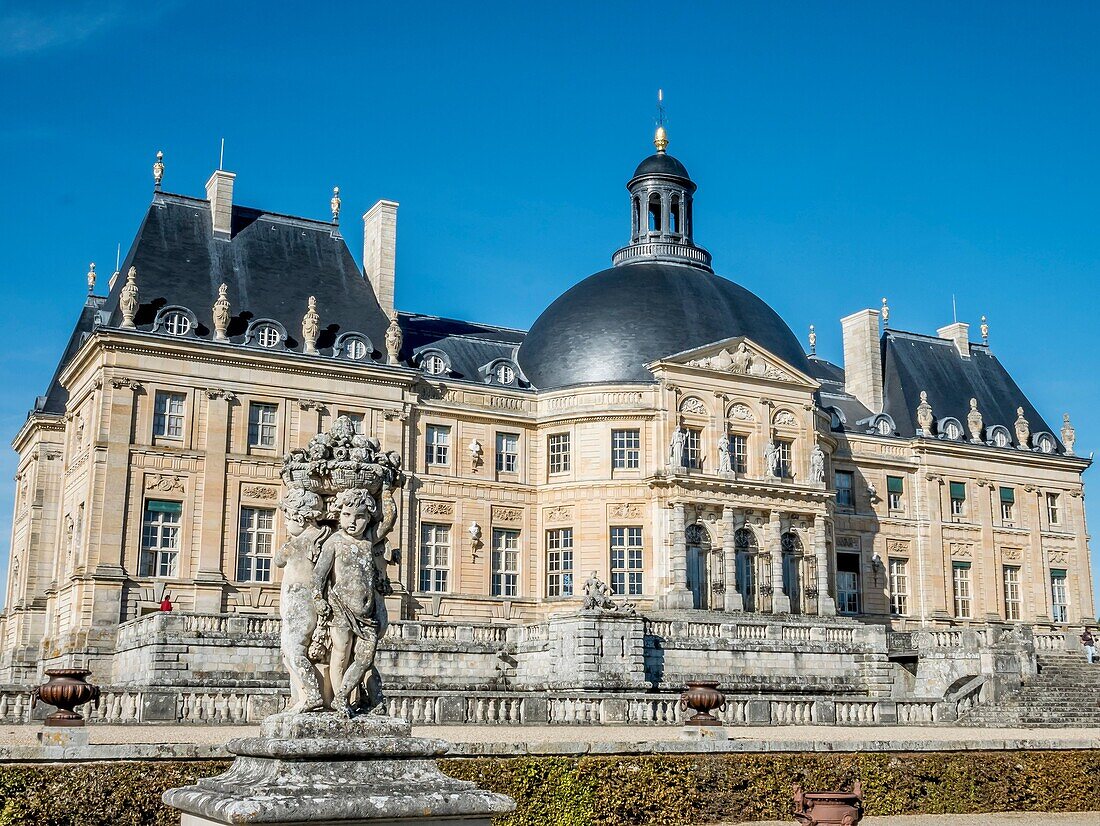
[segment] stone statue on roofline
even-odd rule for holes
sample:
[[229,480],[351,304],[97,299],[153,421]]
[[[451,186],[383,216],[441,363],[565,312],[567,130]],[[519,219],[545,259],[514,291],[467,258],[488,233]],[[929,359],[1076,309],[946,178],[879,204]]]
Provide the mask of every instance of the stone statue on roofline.
[[392,593],[386,566],[399,562],[399,551],[386,543],[398,517],[396,491],[406,483],[400,454],[382,451],[377,440],[357,433],[351,420],[341,415],[329,431],[317,434],[305,448],[292,450],[283,460],[282,476],[286,489],[282,505],[290,538],[276,555],[276,564],[284,568],[280,612],[282,620],[281,654],[290,675],[292,693],[291,713],[330,710],[349,716],[385,709],[380,678],[374,663],[378,641],[388,626],[384,597]]

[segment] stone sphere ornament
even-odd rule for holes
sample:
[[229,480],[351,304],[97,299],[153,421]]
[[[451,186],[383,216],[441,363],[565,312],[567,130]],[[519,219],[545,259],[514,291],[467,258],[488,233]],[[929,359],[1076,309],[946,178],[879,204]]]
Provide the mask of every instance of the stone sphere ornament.
[[680,704],[681,710],[691,710],[696,713],[683,724],[690,726],[719,726],[723,725],[722,721],[709,712],[716,710],[724,710],[726,703],[726,698],[718,689],[719,682],[714,681],[694,681],[686,683],[686,687],[681,697]]
[[98,709],[100,688],[85,681],[90,674],[91,670],[75,668],[45,669],[45,674],[50,678],[46,684],[32,688],[32,709],[40,700],[59,709],[45,718],[44,725],[54,727],[80,727],[85,725],[85,720],[74,708],[92,701]]

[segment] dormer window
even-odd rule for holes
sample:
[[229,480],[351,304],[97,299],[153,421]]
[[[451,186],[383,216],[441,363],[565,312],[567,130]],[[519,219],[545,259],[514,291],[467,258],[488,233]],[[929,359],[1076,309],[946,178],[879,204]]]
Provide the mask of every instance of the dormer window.
[[183,336],[188,334],[192,327],[191,320],[183,313],[179,311],[172,311],[165,316],[164,323],[165,330],[170,334],[176,336]]
[[829,408],[830,420],[830,429],[834,431],[839,431],[843,429],[844,422],[843,415],[839,409],[834,407]]
[[1055,450],[1055,442],[1052,436],[1046,432],[1038,435],[1035,441],[1038,448],[1039,452],[1046,454],[1053,454]]
[[272,325],[266,324],[258,327],[256,331],[256,341],[261,347],[270,348],[276,347],[280,342],[281,337],[279,331]]
[[943,437],[948,440],[955,441],[962,439],[964,431],[960,422],[956,419],[952,418],[948,418],[940,422],[939,430]]
[[882,436],[890,436],[894,434],[895,430],[895,426],[893,420],[888,416],[884,414],[875,418],[873,425],[873,429],[876,434]]
[[495,371],[495,377],[498,383],[505,385],[511,385],[515,380],[515,372],[512,367],[506,364],[500,364]]
[[992,429],[991,440],[993,445],[1000,448],[1007,448],[1011,446],[1011,435],[1005,427],[997,425]]
[[441,375],[447,371],[447,364],[443,357],[436,353],[430,353],[423,359],[422,364],[424,371],[430,375]]

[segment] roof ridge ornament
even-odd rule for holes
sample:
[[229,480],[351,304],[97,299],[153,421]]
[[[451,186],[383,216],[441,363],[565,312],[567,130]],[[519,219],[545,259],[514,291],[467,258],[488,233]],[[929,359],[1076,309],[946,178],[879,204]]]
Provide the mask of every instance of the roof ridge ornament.
[[305,353],[313,355],[317,354],[316,344],[320,330],[320,321],[317,309],[317,300],[315,296],[309,296],[307,310],[303,318],[301,327]]
[[127,329],[135,329],[134,321],[139,304],[139,290],[136,282],[137,271],[135,266],[131,266],[128,271],[125,284],[120,292],[119,305],[123,315],[122,328]]
[[339,194],[340,190],[338,186],[333,187],[333,195],[330,201],[330,206],[332,214],[332,223],[338,225],[342,201]]
[[980,329],[982,340],[984,345],[988,345],[989,331],[989,326],[986,315],[981,315]]
[[227,296],[227,285],[223,282],[219,287],[219,295],[213,305],[212,311],[213,321],[215,328],[215,341],[222,342],[227,342],[230,340],[227,333],[230,317],[230,302]]
[[811,324],[809,326],[809,333],[808,337],[810,346],[810,355],[816,355],[816,351],[817,335],[815,329],[815,325]]
[[163,151],[158,150],[156,154],[156,160],[152,168],[154,180],[154,185],[155,191],[160,191],[165,168],[163,161],[164,154]]
[[975,398],[971,398],[969,403],[970,405],[970,411],[967,416],[967,422],[971,437],[971,442],[977,444],[983,443],[981,438],[984,422],[982,414],[978,409],[978,403]]
[[398,321],[398,314],[396,309],[390,313],[390,322],[385,335],[385,344],[387,352],[387,358],[390,365],[400,365],[400,353],[403,342],[403,334]]
[[89,270],[87,274],[87,282],[88,294],[91,295],[94,293],[96,282],[96,264],[92,261],[89,265]]
[[882,303],[881,316],[884,328],[889,328],[890,313],[890,309],[888,305],[887,298],[883,296]]
[[665,125],[665,112],[663,104],[663,89],[658,89],[657,120],[657,126],[654,137],[654,144],[659,154],[665,154],[669,142]]
[[932,407],[928,401],[928,395],[926,390],[920,390],[920,402],[917,407],[916,412],[916,416],[920,431],[919,435],[930,437],[933,435],[934,416]]

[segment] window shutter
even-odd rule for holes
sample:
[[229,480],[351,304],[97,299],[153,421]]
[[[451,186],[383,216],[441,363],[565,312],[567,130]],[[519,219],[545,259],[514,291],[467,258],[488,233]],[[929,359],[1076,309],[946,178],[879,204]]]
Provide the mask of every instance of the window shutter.
[[169,501],[155,500],[150,500],[146,502],[147,510],[156,512],[173,513],[178,514],[182,512],[182,503]]
[[1000,502],[1008,504],[1014,504],[1014,489],[1007,487],[1000,487]]
[[901,494],[904,492],[903,485],[903,477],[887,476],[887,489],[889,493],[894,493]]
[[966,496],[966,485],[962,482],[950,482],[950,495],[952,499],[961,499],[965,500]]

